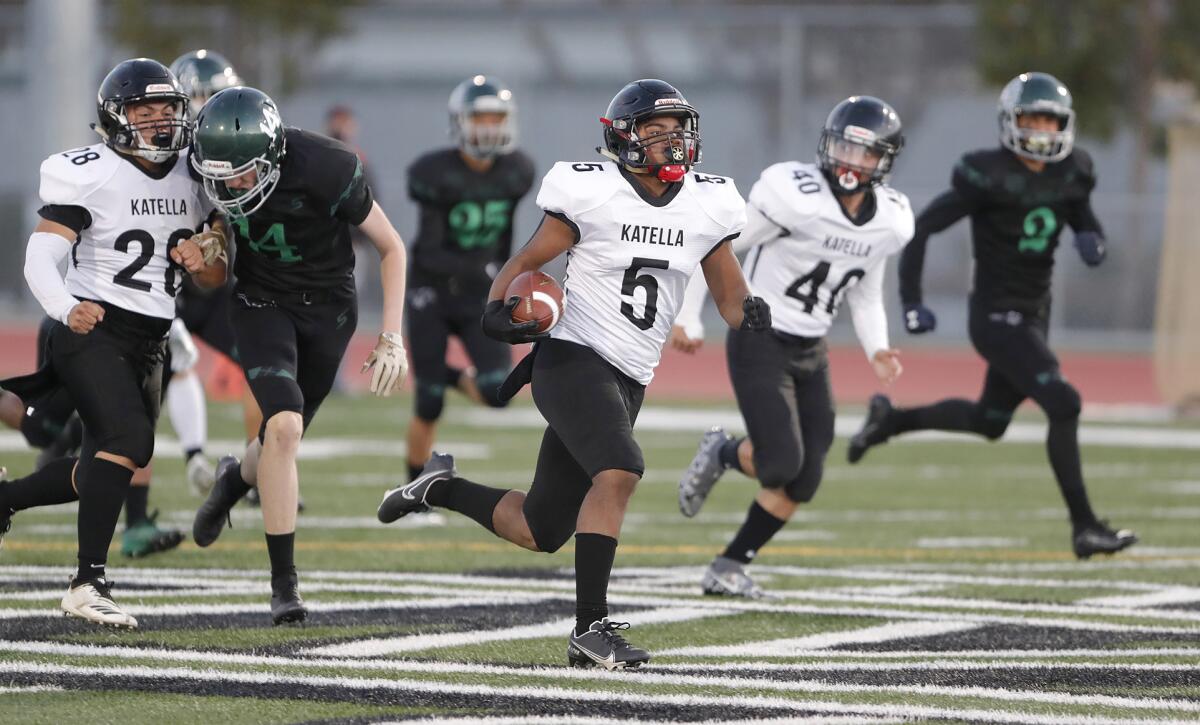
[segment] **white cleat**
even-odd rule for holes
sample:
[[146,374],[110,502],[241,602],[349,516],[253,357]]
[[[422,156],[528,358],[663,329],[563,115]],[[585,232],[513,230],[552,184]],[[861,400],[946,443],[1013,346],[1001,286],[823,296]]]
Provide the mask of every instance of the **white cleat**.
[[122,610],[112,599],[107,582],[102,579],[86,581],[76,585],[73,578],[71,586],[61,602],[60,607],[66,616],[82,619],[94,623],[124,629],[136,629],[138,625],[137,619]]
[[215,470],[213,465],[203,453],[197,453],[188,460],[186,466],[186,475],[188,484],[192,493],[197,496],[206,496],[215,483]]

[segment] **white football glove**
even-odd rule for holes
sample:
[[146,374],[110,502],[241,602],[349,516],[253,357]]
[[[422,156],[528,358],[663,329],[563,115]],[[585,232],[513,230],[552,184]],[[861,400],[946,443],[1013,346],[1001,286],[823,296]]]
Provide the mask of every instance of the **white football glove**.
[[380,334],[377,344],[364,363],[361,373],[374,366],[370,387],[371,392],[378,396],[388,396],[402,385],[408,370],[408,363],[401,335],[393,332],[385,332]]
[[228,259],[226,251],[226,240],[224,235],[220,230],[210,229],[193,235],[190,239],[199,246],[203,254],[205,266],[210,266],[218,259],[228,263]]
[[178,373],[189,369],[195,366],[199,359],[199,353],[190,333],[181,319],[176,318],[172,322],[168,338],[168,346],[171,356],[170,366],[173,373]]

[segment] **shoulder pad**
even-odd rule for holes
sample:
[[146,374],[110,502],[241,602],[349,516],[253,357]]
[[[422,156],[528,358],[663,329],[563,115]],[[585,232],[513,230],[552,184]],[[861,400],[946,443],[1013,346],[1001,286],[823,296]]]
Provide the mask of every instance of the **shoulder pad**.
[[1094,181],[1096,177],[1095,171],[1092,159],[1089,153],[1085,150],[1076,146],[1069,157],[1073,162],[1078,170],[1085,176]]
[[445,150],[435,150],[424,154],[411,163],[407,170],[407,182],[409,195],[413,200],[435,202],[440,195],[437,180],[439,163],[445,156]]
[[903,193],[887,185],[880,185],[876,191],[877,204],[880,210],[885,212],[887,221],[895,232],[897,249],[907,244],[913,237],[915,230],[915,223],[914,214],[908,197]]
[[84,206],[84,200],[110,177],[118,164],[124,162],[102,143],[91,146],[54,154],[45,159],[41,164],[39,194],[43,203],[47,204]]
[[995,162],[996,150],[982,150],[967,153],[963,155],[955,166],[952,175],[951,183],[955,189],[969,193],[988,192],[998,188],[999,180],[997,176],[992,173]]
[[711,218],[732,233],[739,232],[745,227],[746,221],[745,201],[737,189],[735,181],[730,177],[703,173],[692,170],[688,174],[684,182],[696,197],[702,201],[702,207]]
[[774,164],[763,171],[751,190],[749,200],[764,216],[783,228],[795,231],[801,228],[804,223],[820,215],[822,202],[826,199],[826,183],[818,168],[814,165],[792,161]]
[[612,197],[618,187],[616,182],[624,183],[615,164],[611,162],[558,162],[545,174],[535,202],[542,210],[560,213],[570,217],[596,208]]

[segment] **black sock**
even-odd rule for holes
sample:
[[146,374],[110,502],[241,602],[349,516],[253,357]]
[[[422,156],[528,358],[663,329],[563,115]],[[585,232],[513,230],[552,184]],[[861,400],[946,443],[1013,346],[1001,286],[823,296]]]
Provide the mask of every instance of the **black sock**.
[[975,432],[972,416],[976,403],[963,399],[946,399],[930,405],[914,408],[895,408],[889,417],[887,425],[889,436],[916,430],[937,430]]
[[786,522],[773,516],[756,501],[751,504],[744,522],[738,532],[722,554],[722,556],[748,565],[761,548],[783,527]]
[[297,575],[294,563],[294,550],[295,532],[285,534],[265,534],[271,566],[271,575],[273,589],[277,584],[285,584]]
[[423,465],[414,465],[410,463],[407,465],[408,471],[408,479],[410,482],[420,475],[423,469]]
[[430,486],[426,496],[426,503],[432,506],[447,508],[465,515],[494,533],[493,520],[493,512],[500,501],[509,489],[499,489],[486,486],[461,478],[456,477],[435,482]]
[[108,550],[126,497],[133,471],[106,459],[93,458],[80,461],[76,478],[79,487],[80,501],[77,524],[79,548],[77,581],[82,581],[104,577]]
[[147,519],[149,485],[130,485],[125,504],[125,526],[129,528]]
[[576,616],[576,634],[585,633],[592,623],[608,616],[607,599],[607,589],[618,541],[606,535],[593,533],[576,533],[575,538],[575,564],[577,595]]
[[1072,419],[1067,421],[1050,421],[1047,439],[1047,451],[1061,493],[1067,505],[1072,523],[1076,527],[1090,525],[1097,521],[1089,501],[1082,476],[1080,456],[1077,437],[1078,419]]
[[193,447],[195,448],[190,448],[184,451],[185,462],[188,462],[195,456],[202,453],[203,449],[199,447]]
[[740,472],[744,472],[741,466],[738,454],[738,448],[745,437],[740,438],[733,438],[723,443],[719,453],[719,460],[727,469],[731,468]]
[[16,511],[37,507],[64,503],[79,500],[72,484],[72,474],[77,458],[60,458],[52,461],[40,469],[22,478],[0,484],[0,510],[9,509]]

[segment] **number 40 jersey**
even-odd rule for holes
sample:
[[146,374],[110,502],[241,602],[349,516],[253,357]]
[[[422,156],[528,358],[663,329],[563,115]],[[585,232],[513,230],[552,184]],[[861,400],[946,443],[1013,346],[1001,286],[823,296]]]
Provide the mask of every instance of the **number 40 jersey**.
[[102,143],[49,156],[42,164],[40,177],[41,217],[70,227],[79,236],[71,250],[65,282],[67,291],[76,298],[105,301],[120,308],[158,318],[171,319],[176,315],[175,296],[186,272],[168,257],[170,250],[193,235],[212,211],[199,183],[192,179],[185,158],[180,154],[153,173]]
[[644,385],[650,382],[690,279],[702,260],[726,242],[738,236],[745,225],[745,204],[731,178],[691,172],[660,197],[652,197],[632,175],[612,162],[559,162],[546,174],[537,198],[537,206],[574,229],[578,240],[568,254],[564,316],[550,332],[551,337],[586,345],[623,373]]
[[[914,234],[914,218],[907,196],[883,184],[874,188],[857,220],[849,219],[817,165],[792,161],[769,166],[752,188],[749,199],[749,222],[745,233],[735,244],[735,252],[751,249],[742,266],[754,294],[765,299],[771,307],[773,329],[792,335],[813,338],[825,336],[843,299],[849,295],[854,327],[868,357],[889,345],[882,297],[882,283],[887,257],[901,250]],[[703,295],[694,288],[704,283],[697,279],[689,289],[688,302],[679,320],[691,338],[703,335],[698,322]]]

